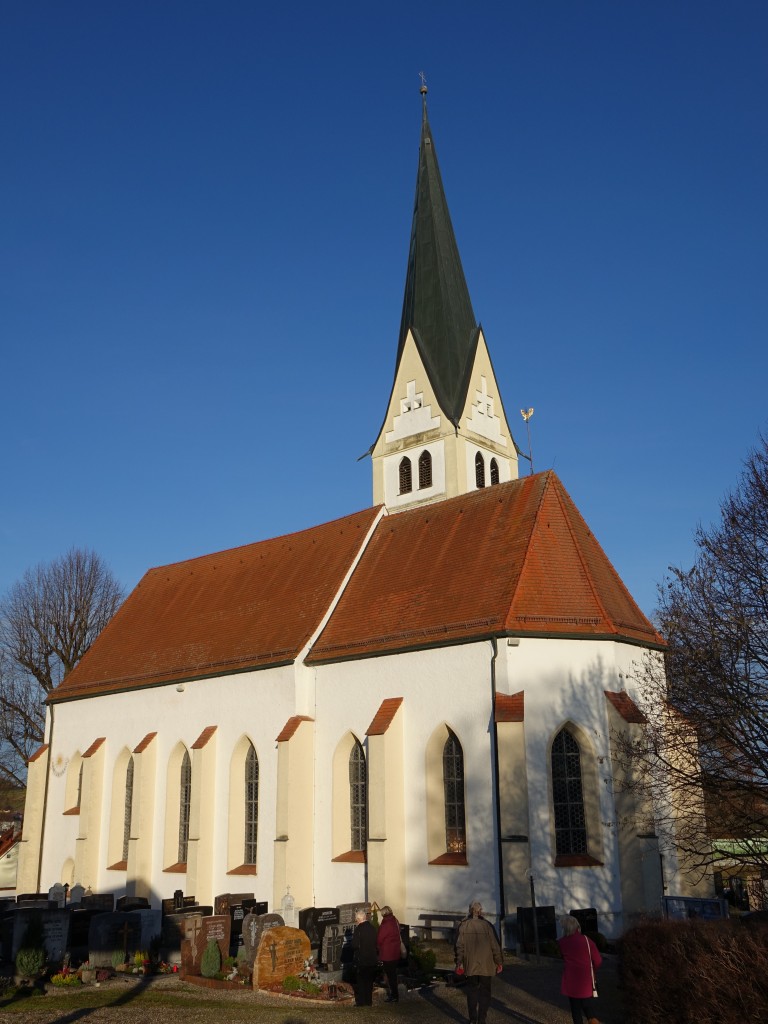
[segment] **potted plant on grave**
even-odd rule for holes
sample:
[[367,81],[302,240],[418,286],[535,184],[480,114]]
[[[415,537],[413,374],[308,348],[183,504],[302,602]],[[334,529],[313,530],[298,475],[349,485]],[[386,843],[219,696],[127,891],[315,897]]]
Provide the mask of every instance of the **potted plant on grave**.
[[38,920],[32,919],[28,923],[24,938],[17,954],[15,962],[16,977],[20,983],[24,984],[36,981],[43,973],[46,963],[46,952],[44,947],[42,927]]
[[89,960],[80,965],[79,971],[80,977],[83,984],[90,984],[96,981],[96,971],[95,967],[91,967]]

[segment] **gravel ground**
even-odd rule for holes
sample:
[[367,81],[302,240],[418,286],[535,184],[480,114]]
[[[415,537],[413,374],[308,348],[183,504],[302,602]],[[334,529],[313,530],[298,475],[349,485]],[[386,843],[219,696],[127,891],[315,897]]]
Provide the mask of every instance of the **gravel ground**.
[[[262,1024],[342,1024],[351,1017],[374,1024],[467,1024],[466,1004],[462,988],[440,981],[430,987],[403,993],[397,1006],[383,1002],[383,992],[377,991],[377,1001],[372,1008],[357,1008],[350,1004],[331,1004],[257,994],[247,989],[242,992],[201,989],[171,975],[144,979],[120,978],[104,984],[98,996],[108,995],[110,1004],[98,1007],[83,1006],[85,990],[79,989],[74,996],[64,989],[53,989],[44,998],[34,999],[34,1009],[23,1007],[23,1001],[0,1001],[0,1009],[10,1024],[103,1024],[236,1024],[247,1021]],[[560,963],[545,960],[539,965],[508,956],[503,973],[494,980],[492,1004],[487,1024],[572,1024],[566,999],[559,994]],[[608,957],[599,975],[601,991],[598,1014],[601,1024],[625,1024],[613,959]]]

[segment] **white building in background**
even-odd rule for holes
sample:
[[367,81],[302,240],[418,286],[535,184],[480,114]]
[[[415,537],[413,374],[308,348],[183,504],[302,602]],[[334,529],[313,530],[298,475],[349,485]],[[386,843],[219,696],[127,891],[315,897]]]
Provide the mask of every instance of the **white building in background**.
[[[659,651],[662,640],[641,613],[554,472],[518,477],[519,450],[512,437],[483,332],[476,322],[449,217],[424,100],[419,167],[402,321],[392,391],[372,454],[375,506],[308,530],[148,571],[84,659],[50,697],[45,743],[30,762],[18,891],[39,891],[58,881],[149,898],[154,905],[180,888],[209,904],[217,893],[246,890],[277,908],[288,886],[299,908],[368,899],[390,904],[400,920],[416,925],[426,913],[462,913],[474,897],[499,918],[528,903],[533,872],[538,901],[558,911],[595,906],[603,932],[617,935],[638,913],[659,911],[663,866],[649,808],[638,806],[616,784],[615,735],[641,727],[630,681],[645,650]],[[663,868],[669,892],[689,893],[673,851],[666,851]]]

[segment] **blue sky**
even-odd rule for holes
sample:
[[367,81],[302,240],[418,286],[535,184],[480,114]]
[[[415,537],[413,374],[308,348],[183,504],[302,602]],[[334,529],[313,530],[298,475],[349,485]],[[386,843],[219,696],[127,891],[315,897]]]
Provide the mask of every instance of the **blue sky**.
[[531,405],[534,467],[555,469],[640,605],[650,613],[666,566],[690,564],[696,523],[710,523],[766,422],[768,294],[768,6],[764,2],[511,0],[507,3],[260,3],[182,0],[7,0],[0,12],[0,453],[0,592],[31,566],[79,545],[98,550],[127,588],[149,567],[308,527],[370,505],[371,462],[356,460],[376,438],[392,383],[421,127],[418,71],[427,73],[430,121],[475,314],[483,325],[517,442],[528,444],[518,410]]

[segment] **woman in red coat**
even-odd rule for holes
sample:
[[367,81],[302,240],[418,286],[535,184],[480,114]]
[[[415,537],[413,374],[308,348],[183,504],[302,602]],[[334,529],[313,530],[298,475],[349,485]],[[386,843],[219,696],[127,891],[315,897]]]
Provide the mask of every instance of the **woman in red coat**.
[[397,968],[401,958],[401,940],[399,923],[388,905],[381,908],[382,918],[379,928],[377,938],[378,955],[382,962],[389,989],[389,993],[386,999],[387,1002],[398,1002],[399,998],[397,978]]
[[561,987],[561,993],[568,996],[572,1015],[573,1024],[582,1024],[582,1015],[587,1018],[589,1024],[600,1024],[594,1015],[593,986],[593,970],[601,966],[602,960],[600,953],[592,940],[581,934],[579,922],[573,916],[567,915],[560,920],[564,936],[557,941],[564,963]]

